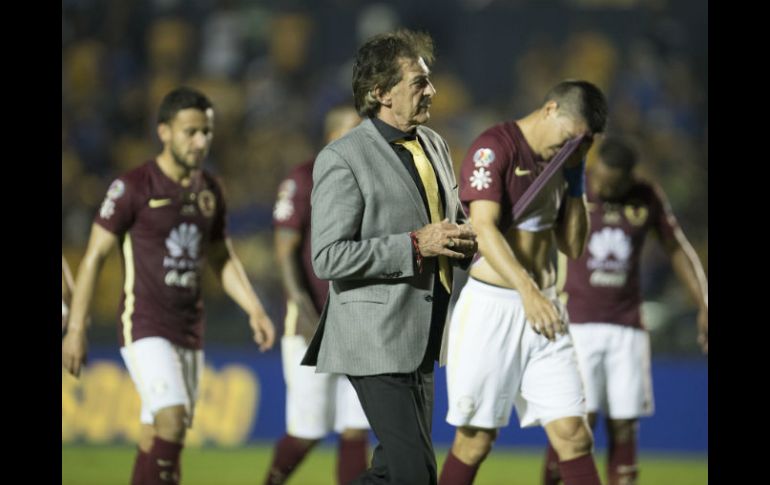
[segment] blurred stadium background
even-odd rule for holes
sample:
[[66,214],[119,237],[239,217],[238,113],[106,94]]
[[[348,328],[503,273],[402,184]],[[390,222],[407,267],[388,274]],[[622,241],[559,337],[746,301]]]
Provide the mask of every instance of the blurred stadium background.
[[[91,221],[113,177],[155,155],[160,146],[155,135],[155,115],[161,96],[180,83],[200,88],[211,97],[217,111],[214,142],[207,166],[223,178],[229,205],[229,232],[261,299],[281,332],[284,313],[282,293],[271,250],[271,213],[278,183],[293,166],[309,158],[320,148],[321,121],[326,109],[350,97],[351,60],[357,46],[371,35],[400,26],[429,31],[435,39],[438,54],[433,77],[437,92],[429,125],[448,139],[457,169],[471,140],[490,124],[523,115],[538,106],[547,88],[566,77],[585,78],[605,90],[611,105],[610,131],[632,136],[642,149],[641,173],[663,186],[685,231],[708,271],[708,4],[699,0],[476,0],[371,1],[121,0],[62,0],[62,251],[75,272],[84,251]],[[207,312],[207,366],[196,421],[184,459],[185,484],[253,484],[261,479],[268,463],[271,441],[284,431],[284,392],[278,347],[261,356],[251,344],[247,321],[208,273],[205,285]],[[673,273],[664,252],[651,241],[643,258],[644,319],[652,337],[656,415],[641,422],[641,484],[707,484],[708,416],[708,365],[695,344],[695,307]],[[62,374],[62,482],[72,484],[127,483],[138,426],[138,398],[118,356],[115,322],[122,277],[118,254],[113,254],[102,273],[93,306],[89,364],[79,382]],[[516,421],[501,434],[499,446],[477,484],[536,483],[541,445],[546,442],[542,430],[520,430]],[[333,441],[309,459],[293,484],[333,483]],[[446,397],[443,369],[437,373],[434,437],[442,460],[453,430],[445,423]],[[604,450],[603,428],[597,434],[597,449]]]

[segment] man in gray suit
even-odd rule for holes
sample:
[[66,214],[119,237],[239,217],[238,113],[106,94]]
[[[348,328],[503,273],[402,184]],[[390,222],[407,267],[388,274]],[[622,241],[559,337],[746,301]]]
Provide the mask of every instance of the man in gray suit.
[[430,436],[433,400],[433,363],[439,356],[451,285],[451,263],[466,267],[477,248],[473,231],[468,225],[460,203],[447,144],[437,133],[421,125],[428,121],[431,101],[436,92],[429,80],[429,65],[433,59],[433,40],[426,34],[403,30],[373,37],[359,49],[354,66],[353,87],[356,109],[366,120],[345,136],[325,147],[317,157],[313,174],[314,186],[311,198],[311,240],[314,270],[319,278],[331,281],[329,295],[317,329],[302,364],[317,366],[317,371],[346,374],[354,387],[378,441],[371,468],[352,483],[436,484],[436,464]]

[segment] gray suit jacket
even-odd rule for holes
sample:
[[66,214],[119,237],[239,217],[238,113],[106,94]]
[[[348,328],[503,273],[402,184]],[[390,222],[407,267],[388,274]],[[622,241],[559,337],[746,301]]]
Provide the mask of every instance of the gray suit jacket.
[[[320,279],[331,280],[329,294],[316,332],[301,364],[316,365],[319,372],[365,375],[412,372],[418,368],[427,347],[431,317],[434,274],[438,267],[436,258],[424,258],[422,274],[418,272],[413,257],[412,243],[408,233],[429,224],[429,216],[415,183],[399,158],[368,118],[346,135],[326,146],[319,154],[314,165],[311,219],[311,241],[314,271]],[[433,165],[444,191],[446,216],[451,222],[464,223],[466,218],[461,206],[447,143],[433,130],[419,125],[417,135]],[[441,354],[445,355],[446,335],[444,331]],[[461,266],[466,267],[471,261],[463,259]]]

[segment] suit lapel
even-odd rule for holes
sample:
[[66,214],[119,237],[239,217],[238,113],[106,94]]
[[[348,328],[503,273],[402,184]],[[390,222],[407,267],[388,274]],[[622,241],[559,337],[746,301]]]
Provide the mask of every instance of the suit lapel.
[[375,152],[377,152],[378,160],[384,160],[391,168],[407,193],[409,198],[415,206],[421,220],[424,224],[428,224],[429,221],[422,198],[415,184],[407,170],[392,148],[380,134],[370,119],[366,119],[361,124],[362,128],[372,141],[372,145]]
[[429,158],[433,163],[434,171],[439,179],[440,185],[444,193],[444,198],[445,204],[443,217],[449,217],[447,208],[450,204],[453,186],[450,178],[446,172],[446,165],[433,144],[429,138],[422,132],[421,127],[417,127],[417,135]]

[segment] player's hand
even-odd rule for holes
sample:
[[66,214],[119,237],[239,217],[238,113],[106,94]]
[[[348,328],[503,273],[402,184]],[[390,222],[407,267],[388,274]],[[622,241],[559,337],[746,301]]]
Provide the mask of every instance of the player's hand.
[[567,332],[566,322],[564,322],[555,305],[548,299],[535,287],[535,288],[521,294],[527,320],[535,332],[546,337],[553,342],[556,338],[557,334]]
[[449,223],[447,218],[441,222],[429,224],[420,229],[415,232],[421,255],[424,257],[432,257],[441,255],[456,259],[464,259],[469,255],[475,253],[477,246],[475,239],[476,235],[467,225],[459,226],[457,224]]
[[697,319],[698,335],[697,340],[702,350],[706,354],[708,354],[708,308],[703,308],[698,312]]
[[306,343],[310,343],[317,327],[320,317],[311,298],[308,294],[304,293],[300,295],[297,295],[293,301],[296,306],[297,304],[298,314],[296,333],[304,337]]
[[77,378],[82,368],[85,364],[87,359],[87,340],[84,330],[74,330],[70,327],[62,342],[62,366],[72,375]]
[[567,168],[573,168],[579,166],[583,159],[585,158],[593,143],[593,137],[586,137],[579,146],[565,162],[564,167]]
[[250,315],[250,325],[254,333],[254,340],[257,344],[261,352],[268,350],[273,346],[275,338],[275,331],[273,323],[267,314],[262,311],[254,314]]
[[457,246],[459,250],[464,253],[466,258],[473,257],[478,250],[477,236],[470,222],[464,224],[456,226],[463,230],[470,231],[472,234],[472,246],[465,245]]

